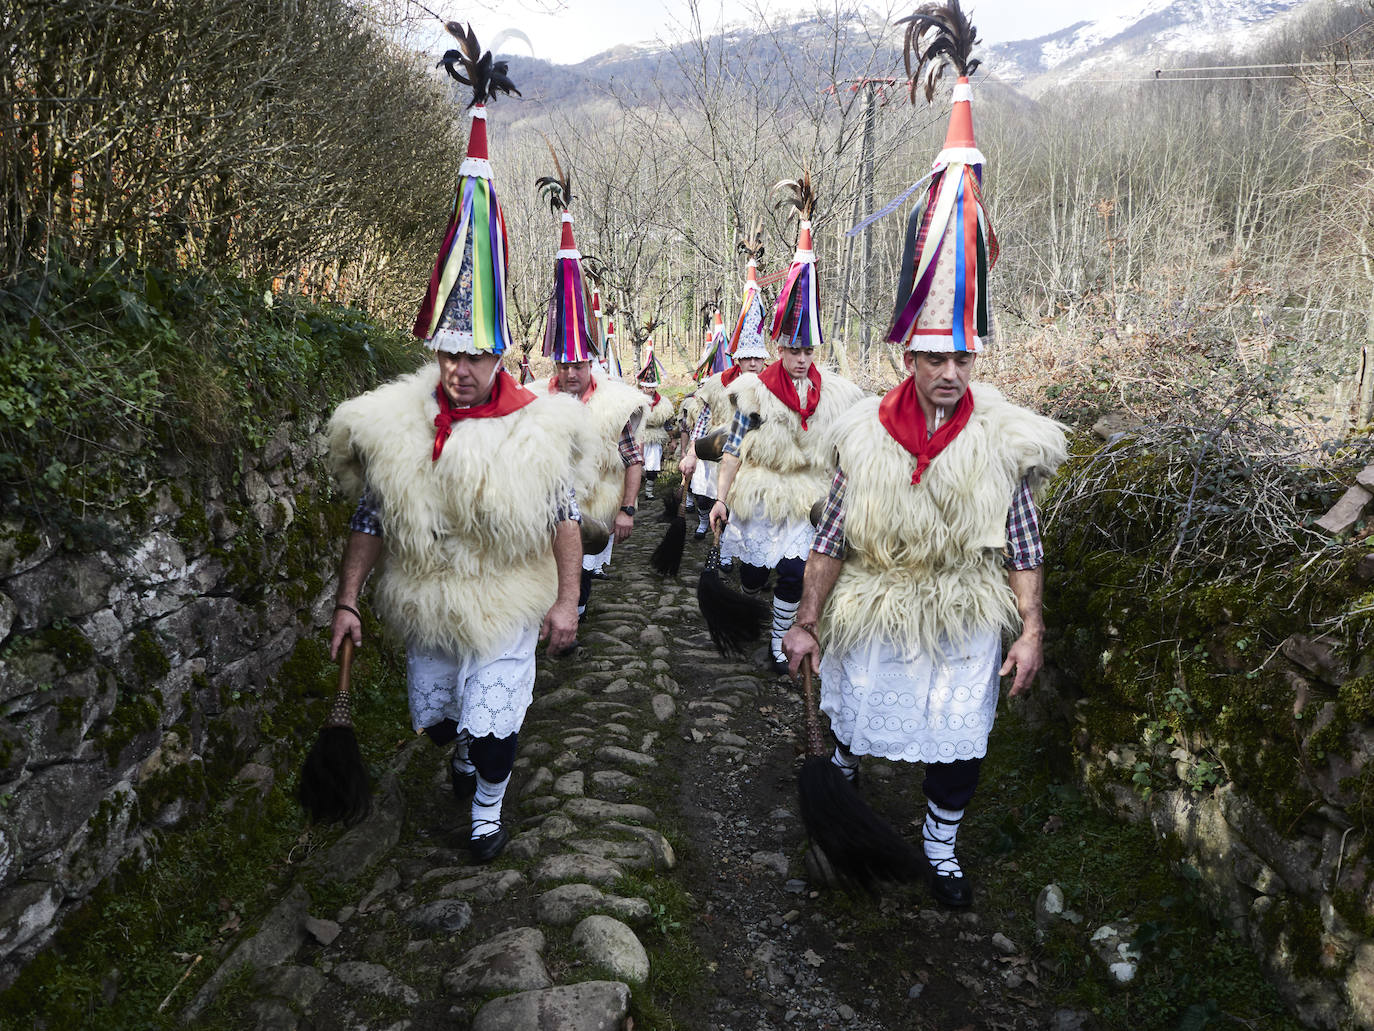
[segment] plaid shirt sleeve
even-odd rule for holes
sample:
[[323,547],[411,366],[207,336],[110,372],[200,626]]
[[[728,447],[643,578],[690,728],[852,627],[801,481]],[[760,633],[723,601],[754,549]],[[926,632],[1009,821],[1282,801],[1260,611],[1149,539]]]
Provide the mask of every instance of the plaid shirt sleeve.
[[632,425],[628,422],[623,429],[618,445],[619,454],[625,467],[637,464],[644,465],[644,456],[642,444],[635,440]]
[[1013,497],[1007,520],[1008,549],[1003,561],[1007,568],[1017,570],[1030,570],[1043,564],[1043,549],[1037,513],[1028,480],[1023,477]]
[[370,486],[364,489],[349,524],[350,530],[379,537],[383,535],[380,500]]
[[566,521],[581,522],[581,513],[576,497],[574,488],[569,486],[567,490],[566,499],[560,503],[556,511],[555,522],[560,523]]
[[740,457],[742,443],[745,436],[752,428],[749,419],[738,410],[734,410],[732,421],[723,449],[724,453],[732,455],[736,458]]
[[844,534],[844,510],[843,506],[847,480],[845,473],[841,469],[837,469],[833,478],[814,537],[811,550],[842,561],[846,557],[847,546]]
[[694,441],[702,437],[706,432],[710,419],[710,406],[707,404],[702,404],[701,411],[693,428],[689,440]]

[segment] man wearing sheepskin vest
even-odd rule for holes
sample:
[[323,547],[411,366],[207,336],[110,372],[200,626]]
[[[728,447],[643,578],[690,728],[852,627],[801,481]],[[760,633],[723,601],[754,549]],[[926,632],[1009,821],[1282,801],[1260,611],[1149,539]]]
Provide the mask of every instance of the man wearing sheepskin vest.
[[408,690],[412,724],[439,745],[456,742],[450,773],[460,801],[472,798],[471,851],[477,863],[499,856],[510,836],[501,823],[501,804],[513,765],[520,726],[532,697],[536,641],[547,636],[551,653],[566,649],[575,637],[580,538],[571,475],[585,441],[581,406],[562,398],[537,398],[501,368],[498,354],[437,352],[438,362],[340,405],[328,425],[331,463],[345,491],[360,498],[342,562],[331,639],[331,655],[346,635],[363,640],[356,601],[370,570],[381,564],[374,595],[381,615],[407,642]]
[[744,375],[730,387],[728,395],[734,415],[721,462],[718,482],[720,495],[709,515],[713,528],[722,528],[721,557],[740,560],[740,584],[747,593],[758,593],[765,587],[771,570],[776,572],[770,654],[775,672],[787,673],[787,662],[781,644],[794,618],[802,592],[803,573],[812,538],[811,507],[825,495],[831,461],[826,432],[863,394],[858,387],[838,374],[824,372],[813,362],[814,348],[782,346],[777,361],[760,375]]
[[637,497],[644,465],[644,453],[639,438],[648,400],[636,389],[620,381],[595,375],[590,359],[566,361],[555,359],[556,373],[546,386],[549,395],[566,395],[581,401],[591,443],[588,461],[581,463],[577,473],[576,492],[582,514],[611,526],[613,532],[602,553],[582,557],[583,570],[577,610],[579,617],[585,616],[593,578],[603,578],[615,543],[627,539],[633,531]]
[[[838,743],[831,760],[852,779],[863,755],[925,763],[923,844],[933,893],[945,905],[968,906],[973,895],[953,850],[959,823],[975,790],[997,704],[1000,676],[1015,673],[1009,695],[1025,693],[1042,664],[1042,553],[1031,487],[1054,473],[1066,456],[1065,435],[1057,423],[1007,402],[993,387],[971,382],[975,353],[912,350],[904,355],[908,379],[881,399],[867,398],[843,414],[830,431],[838,462],[808,560],[797,622],[782,642],[794,672],[804,659],[820,665],[821,702]],[[1021,629],[1002,660],[1002,633]]]
[[654,498],[654,484],[659,475],[670,438],[670,428],[675,412],[673,402],[658,392],[662,379],[662,366],[653,353],[653,343],[651,339],[646,345],[644,364],[638,375],[639,390],[649,400],[643,423],[644,481],[646,498]]
[[727,390],[743,374],[762,372],[768,356],[765,349],[762,355],[736,356],[735,364],[723,372],[714,374],[701,382],[695,394],[699,405],[697,417],[690,430],[680,463],[680,469],[689,482],[699,516],[699,523],[694,535],[696,539],[704,538],[710,527],[709,518],[712,504],[718,495],[718,462],[697,459],[695,441],[717,431],[728,429],[733,419],[734,409]]
[[330,650],[336,654],[345,636],[363,642],[357,598],[371,570],[381,564],[375,592],[379,612],[407,642],[408,694],[412,723],[437,745],[455,743],[449,766],[452,788],[460,803],[471,801],[470,851],[474,862],[486,863],[500,855],[510,838],[500,816],[524,717],[532,698],[536,641],[545,636],[554,654],[575,640],[580,534],[572,471],[587,449],[584,411],[569,398],[539,398],[502,369],[500,358],[512,340],[505,304],[506,234],[488,151],[485,102],[514,89],[501,63],[474,46],[454,53],[447,72],[473,88],[472,121],[449,224],[412,332],[436,352],[437,362],[341,404],[328,424],[329,459],[345,491],[359,498],[340,570]]

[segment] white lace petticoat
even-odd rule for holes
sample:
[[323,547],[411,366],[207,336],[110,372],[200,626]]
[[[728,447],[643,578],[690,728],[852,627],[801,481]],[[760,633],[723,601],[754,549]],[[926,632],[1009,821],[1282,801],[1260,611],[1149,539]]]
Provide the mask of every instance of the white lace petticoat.
[[814,530],[808,519],[790,520],[780,524],[769,522],[760,511],[747,518],[733,511],[721,539],[721,555],[723,563],[736,559],[751,565],[772,569],[784,558],[807,558],[814,537]]
[[657,472],[662,470],[663,444],[647,443],[643,445],[644,459],[644,471],[649,472]]
[[537,625],[521,632],[505,645],[484,656],[456,656],[440,650],[423,648],[413,644],[407,647],[408,695],[413,728],[417,731],[436,724],[447,718],[476,737],[491,736],[504,738],[520,729],[532,698],[538,630]]
[[690,482],[690,489],[692,493],[712,498],[717,498],[717,485],[718,463],[699,459]]
[[999,690],[998,671],[1002,662],[1000,633],[986,630],[960,642],[946,642],[945,654],[936,658],[922,653],[904,659],[894,647],[882,641],[861,645],[845,653],[826,652],[820,662],[820,708],[829,717],[836,736],[856,754],[917,762],[937,762],[984,757],[996,710]]

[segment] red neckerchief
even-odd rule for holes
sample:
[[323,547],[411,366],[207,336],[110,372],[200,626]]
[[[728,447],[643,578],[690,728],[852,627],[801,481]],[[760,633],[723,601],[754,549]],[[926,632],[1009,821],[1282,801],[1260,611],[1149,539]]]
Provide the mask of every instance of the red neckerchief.
[[760,381],[788,408],[800,417],[802,429],[807,430],[807,421],[816,411],[819,404],[822,381],[818,368],[813,364],[808,368],[808,379],[810,386],[806,408],[802,408],[798,393],[791,377],[786,372],[782,361],[777,361],[766,368],[759,375]]
[[513,413],[536,399],[536,395],[521,386],[502,368],[496,374],[489,399],[481,404],[465,408],[452,405],[441,384],[435,393],[439,404],[439,412],[433,420],[437,430],[431,461],[437,461],[452,430],[454,423],[465,419],[500,417]]
[[950,414],[933,434],[928,435],[926,418],[917,394],[913,377],[909,377],[897,387],[886,394],[880,403],[879,421],[890,436],[918,460],[910,481],[913,486],[920,483],[921,476],[934,459],[952,442],[968,423],[974,408],[972,391],[967,389]]
[[740,366],[735,365],[721,373],[721,383],[722,387],[727,387],[742,375],[743,371]]
[[[589,402],[590,398],[597,388],[597,380],[593,377],[590,381],[590,385],[583,395],[578,399],[584,404]],[[560,386],[556,372],[551,379],[548,388],[551,393],[563,392]]]
[[652,397],[650,408],[656,407],[661,401],[661,397],[659,393],[655,391]]

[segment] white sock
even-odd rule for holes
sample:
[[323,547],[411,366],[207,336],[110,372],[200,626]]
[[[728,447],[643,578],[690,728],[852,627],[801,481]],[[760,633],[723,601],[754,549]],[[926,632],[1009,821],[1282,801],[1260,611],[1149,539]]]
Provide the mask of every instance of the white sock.
[[860,762],[859,757],[852,754],[841,746],[837,745],[831,757],[831,762],[840,769],[847,781],[852,783],[856,776]]
[[945,810],[929,802],[922,832],[926,856],[939,873],[947,876],[962,877],[962,872],[954,852],[959,823],[965,810]]
[[782,601],[775,594],[773,598],[772,647],[773,658],[786,661],[782,648],[782,641],[788,629],[792,626],[799,608],[799,601],[790,602]]
[[499,831],[501,823],[501,811],[505,792],[510,780],[509,774],[502,782],[494,783],[483,779],[479,774],[471,809],[472,831],[471,836],[474,840],[492,835]]
[[458,735],[451,761],[452,768],[461,775],[470,775],[475,773],[475,767],[468,757],[468,751],[471,740],[471,735],[465,728]]

